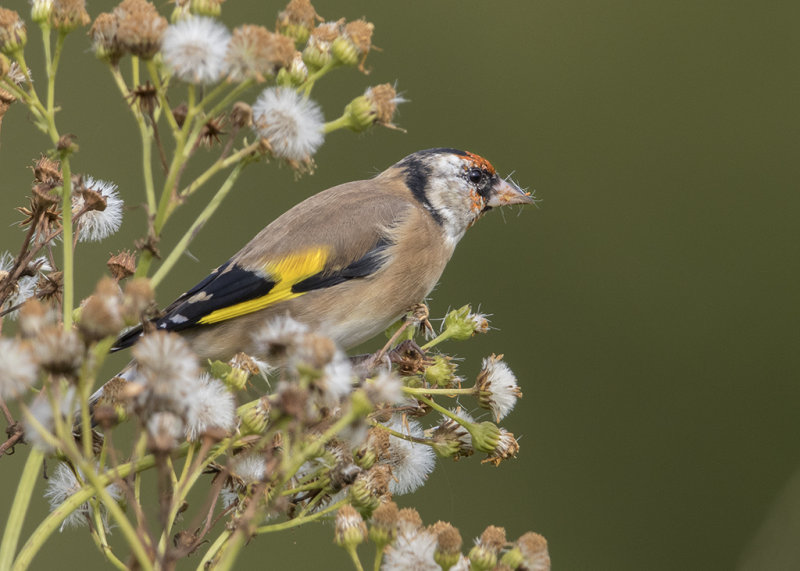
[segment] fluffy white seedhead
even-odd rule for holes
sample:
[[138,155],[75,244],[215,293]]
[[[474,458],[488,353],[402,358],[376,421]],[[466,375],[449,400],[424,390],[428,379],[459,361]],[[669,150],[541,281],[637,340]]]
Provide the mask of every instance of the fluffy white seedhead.
[[195,441],[210,429],[217,428],[228,431],[233,429],[236,418],[235,402],[232,394],[221,381],[212,378],[207,374],[203,374],[189,400],[186,418],[186,432],[189,440]]
[[218,81],[226,72],[226,57],[230,34],[225,26],[213,18],[194,16],[183,19],[168,27],[163,37],[161,50],[163,58],[168,67],[176,76],[185,81],[197,84],[209,84]]
[[[91,210],[82,214],[79,219],[78,239],[82,242],[89,241],[100,241],[117,232],[122,223],[123,209],[124,204],[119,194],[117,185],[111,182],[95,179],[91,177],[86,177],[83,186],[98,193],[106,200],[106,206],[104,210]],[[79,195],[73,195],[72,202],[73,215],[79,212],[84,208],[84,198]]]
[[324,142],[324,119],[320,107],[313,101],[297,93],[294,89],[282,87],[272,87],[264,90],[257,99],[253,106],[254,127],[259,136],[265,138],[270,144],[273,154],[277,157],[295,161],[304,161],[311,157]]
[[137,362],[137,369],[134,382],[143,385],[143,390],[136,396],[136,404],[145,412],[168,411],[184,417],[190,408],[193,396],[200,387],[197,358],[183,339],[178,335],[162,331],[156,331],[143,337],[134,347],[132,352]]
[[[427,445],[408,441],[391,435],[389,442],[388,457],[388,463],[392,470],[393,479],[389,485],[389,491],[393,494],[404,494],[412,492],[424,484],[435,465],[435,455],[432,449]],[[405,419],[400,415],[395,415],[386,425],[394,431],[419,438],[423,437],[423,431],[419,423],[410,419]]]
[[498,357],[493,356],[483,359],[482,370],[479,375],[478,384],[481,393],[480,397],[481,403],[488,406],[498,421],[507,416],[514,407],[517,401],[522,395],[516,377],[507,364]]
[[14,339],[0,338],[0,397],[5,400],[17,399],[24,395],[25,391],[37,380],[37,367],[28,345]]
[[[50,510],[54,511],[68,499],[82,488],[82,484],[68,464],[62,462],[56,465],[55,469],[49,474],[48,485],[44,495],[50,505]],[[92,512],[89,503],[85,502],[67,516],[61,525],[61,531],[66,527],[88,526]],[[111,484],[105,489],[114,500],[118,500],[123,496],[117,484]],[[101,507],[102,521],[107,530],[107,512],[105,507]],[[83,474],[79,470],[78,472],[83,479]]]
[[423,528],[398,533],[397,540],[385,551],[381,571],[440,571],[441,567],[434,561],[434,555],[437,545],[437,536]]
[[[45,394],[41,394],[31,403],[29,411],[34,420],[29,418],[27,414],[23,422],[25,440],[38,449],[48,454],[52,453],[54,449],[41,430],[51,434],[55,431],[55,422],[53,406]],[[71,422],[78,410],[74,387],[70,386],[66,391],[57,393],[55,400],[58,409],[54,412],[61,415],[65,422]]]

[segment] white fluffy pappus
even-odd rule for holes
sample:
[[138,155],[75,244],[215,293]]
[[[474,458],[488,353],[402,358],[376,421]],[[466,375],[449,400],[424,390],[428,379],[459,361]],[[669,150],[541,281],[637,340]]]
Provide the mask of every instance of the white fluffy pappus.
[[28,345],[14,339],[0,338],[0,397],[5,400],[17,399],[22,396],[27,389],[34,384],[37,378],[37,366]]
[[236,409],[233,395],[220,380],[211,377],[207,374],[202,374],[194,391],[190,398],[186,420],[186,434],[190,441],[195,441],[211,428],[218,428],[228,431],[233,429],[236,418]]
[[442,568],[434,561],[434,555],[437,545],[437,536],[423,528],[405,532],[399,531],[396,539],[386,550],[381,567],[381,571],[438,571]]
[[483,359],[481,371],[478,378],[478,386],[482,394],[480,395],[481,403],[489,408],[495,416],[496,421],[500,421],[511,412],[522,394],[515,375],[504,361],[500,360],[502,356],[498,357],[493,356]]
[[[71,468],[65,463],[61,461],[49,475],[47,487],[44,494],[50,505],[50,510],[54,511],[73,495],[81,489],[82,485]],[[76,527],[88,525],[92,512],[89,502],[85,502],[67,516],[61,524],[60,531],[67,527]],[[112,498],[117,501],[122,497],[122,492],[116,484],[110,484],[105,489]],[[107,509],[102,505],[101,510],[101,516],[104,527],[108,530],[107,515]],[[83,479],[83,474],[79,470],[78,472]]]
[[297,161],[306,160],[314,154],[324,141],[324,118],[320,107],[313,101],[297,93],[294,89],[282,87],[271,87],[262,91],[253,106],[254,127],[258,135],[268,140],[276,157]]
[[[388,464],[391,468],[393,478],[389,485],[389,491],[393,494],[401,495],[412,492],[422,486],[435,466],[435,454],[431,447],[424,444],[412,442],[390,435],[388,454]],[[386,426],[396,432],[419,438],[423,437],[423,431],[419,423],[411,419],[403,419],[402,415],[394,415]]]
[[226,72],[226,56],[231,35],[225,26],[213,18],[193,16],[181,20],[174,24],[168,26],[162,40],[161,53],[168,68],[180,79],[194,84],[209,84],[218,81]]
[[[94,241],[100,241],[117,232],[122,222],[124,201],[119,197],[118,186],[112,182],[86,177],[83,184],[87,189],[92,190],[100,194],[106,202],[105,210],[90,210],[82,214],[78,220],[79,227],[78,236],[79,242]],[[84,198],[79,195],[73,195],[72,200],[73,216],[84,208]]]

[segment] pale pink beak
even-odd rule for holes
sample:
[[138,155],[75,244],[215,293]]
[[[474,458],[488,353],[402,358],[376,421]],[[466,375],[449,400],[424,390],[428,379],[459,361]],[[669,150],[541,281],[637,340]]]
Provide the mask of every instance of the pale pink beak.
[[486,205],[490,207],[498,207],[516,204],[533,204],[534,200],[530,193],[524,191],[514,184],[501,179],[493,187]]

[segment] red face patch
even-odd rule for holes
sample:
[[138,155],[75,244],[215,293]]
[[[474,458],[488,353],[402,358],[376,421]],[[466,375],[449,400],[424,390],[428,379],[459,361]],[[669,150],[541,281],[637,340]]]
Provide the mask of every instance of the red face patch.
[[480,156],[467,151],[465,153],[467,157],[471,160],[472,166],[484,170],[492,175],[496,174],[495,173],[495,168],[487,160]]

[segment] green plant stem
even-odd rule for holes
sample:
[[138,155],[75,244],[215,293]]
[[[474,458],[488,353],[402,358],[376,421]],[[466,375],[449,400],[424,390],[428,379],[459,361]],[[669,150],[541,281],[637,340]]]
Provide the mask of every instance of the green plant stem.
[[108,543],[105,531],[105,527],[100,509],[100,504],[95,500],[90,500],[93,513],[95,528],[91,534],[98,548],[107,560],[118,569],[125,571],[129,568],[123,562],[116,557]]
[[342,115],[336,119],[325,123],[322,130],[325,135],[333,131],[344,128],[348,128],[350,125],[350,120],[346,115]]
[[233,533],[232,530],[224,529],[206,552],[204,556],[201,560],[197,568],[197,571],[204,571],[207,569],[207,565],[212,561],[221,548]]
[[470,395],[475,393],[475,387],[455,389],[445,388],[413,388],[404,386],[402,389],[404,393],[411,395],[424,395],[437,394],[449,396],[460,395]]
[[275,532],[293,528],[314,521],[324,518],[327,515],[337,510],[344,505],[348,503],[349,499],[345,498],[313,514],[288,520],[280,523],[261,526],[256,529],[256,534],[262,534]]
[[173,135],[176,139],[181,129],[173,115],[165,94],[166,90],[164,85],[161,80],[158,68],[154,60],[151,59],[146,61],[146,66],[149,74],[155,86],[160,105],[169,124]]
[[363,571],[363,567],[358,557],[357,552],[355,546],[347,545],[346,550],[350,556],[357,571]]
[[180,478],[174,487],[174,495],[164,531],[159,541],[158,552],[163,555],[166,551],[167,543],[171,534],[171,531],[180,509],[186,497],[193,487],[197,480],[208,466],[221,455],[227,452],[229,448],[233,443],[233,439],[225,439],[209,452],[197,458],[203,460],[189,469],[185,467],[192,463],[192,458],[194,447],[190,447],[187,453],[186,464]]
[[316,81],[333,69],[338,66],[339,62],[331,58],[325,65],[315,72],[311,73],[301,85],[297,87],[297,93],[302,92],[307,97],[310,93]]
[[413,436],[396,431],[382,424],[377,422],[373,422],[372,426],[384,431],[397,438],[405,440],[411,442],[422,444],[429,445],[430,441],[423,438]]
[[22,530],[25,518],[36,482],[39,470],[44,457],[43,453],[34,447],[29,454],[22,472],[12,506],[8,517],[0,546],[0,569],[5,570],[10,568]]
[[437,403],[432,399],[430,399],[422,395],[415,395],[415,398],[426,404],[435,410],[441,413],[450,418],[461,425],[466,427],[469,424],[473,424],[465,421],[447,409],[443,407]]
[[154,288],[163,280],[185,251],[191,241],[210,218],[230,191],[244,166],[244,163],[240,162],[232,170],[223,184],[208,204],[198,216],[155,273],[152,278],[151,283]]
[[433,339],[421,347],[422,351],[426,351],[444,341],[448,339],[454,335],[453,331],[449,329],[445,329],[445,330]]
[[[55,80],[66,35],[67,34],[60,30],[57,33],[56,45],[53,55],[52,64],[48,71],[48,93],[47,108],[50,115],[54,120],[55,113],[55,105],[54,101],[55,91]],[[46,34],[49,41],[49,33]]]
[[62,185],[62,231],[63,253],[63,287],[62,304],[64,329],[68,331],[72,328],[73,316],[72,312],[74,301],[74,257],[72,213],[72,198],[71,171],[69,158],[65,151],[61,153]]
[[189,197],[218,172],[236,163],[249,155],[258,149],[260,145],[260,141],[256,141],[237,151],[226,158],[218,160],[179,193],[180,198]]
[[[135,99],[129,102],[139,130],[142,147],[142,158],[143,176],[145,188],[146,201],[149,215],[156,211],[156,202],[152,169],[152,127],[148,126],[147,122],[138,105]],[[132,85],[135,87],[139,85],[140,77],[140,59],[134,55],[131,59]],[[120,89],[125,97],[129,97],[130,92],[121,77],[118,68],[115,74],[112,68],[112,74],[119,78],[122,82]]]

